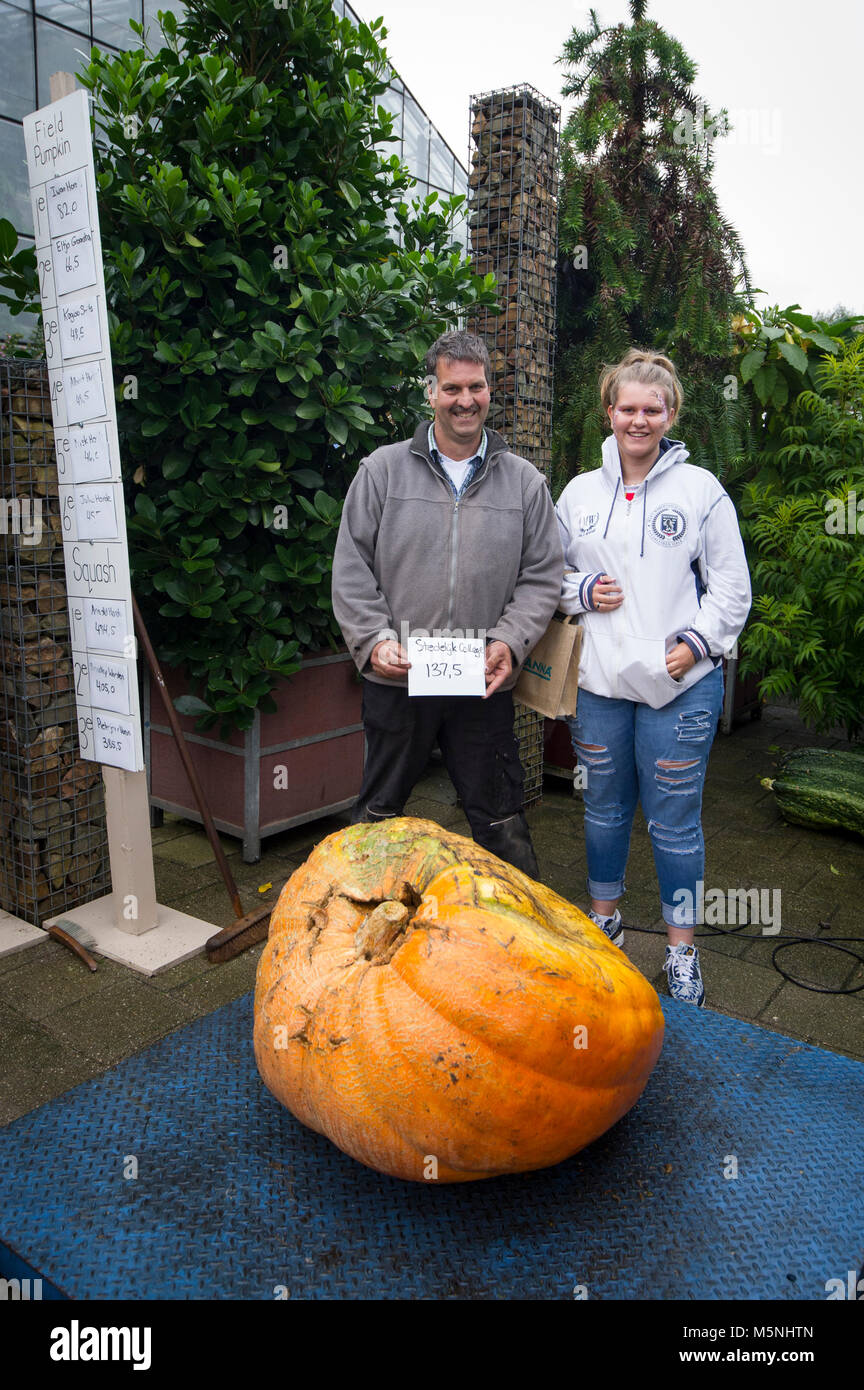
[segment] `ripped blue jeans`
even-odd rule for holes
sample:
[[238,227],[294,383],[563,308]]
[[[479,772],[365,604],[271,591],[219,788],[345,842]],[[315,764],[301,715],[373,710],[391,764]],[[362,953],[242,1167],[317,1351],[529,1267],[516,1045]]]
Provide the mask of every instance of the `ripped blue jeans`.
[[597,900],[617,900],[625,890],[624,878],[636,805],[640,800],[651,840],[660,890],[663,919],[668,925],[691,926],[693,915],[675,902],[675,890],[689,889],[691,904],[697,901],[697,882],[704,879],[704,842],[701,823],[702,796],[706,767],[723,701],[723,669],[719,666],[660,710],[629,700],[607,698],[579,689],[576,716],[568,720],[575,756],[582,770],[589,894]]

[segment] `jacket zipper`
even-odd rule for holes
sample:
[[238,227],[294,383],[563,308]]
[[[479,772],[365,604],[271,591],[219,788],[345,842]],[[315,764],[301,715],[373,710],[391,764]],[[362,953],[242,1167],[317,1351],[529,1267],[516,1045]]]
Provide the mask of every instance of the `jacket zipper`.
[[[449,580],[447,628],[452,629],[456,577],[458,562],[459,512],[459,499],[456,497],[453,508],[453,518],[451,528],[451,558]],[[465,495],[473,490],[485,476],[491,464],[492,458],[487,452],[487,456],[480,471],[470,485]],[[412,450],[415,455],[422,458],[432,467],[431,461],[427,455],[420,453],[416,450]],[[444,478],[440,479],[449,490],[449,485]],[[432,470],[438,478],[440,476],[433,467]]]

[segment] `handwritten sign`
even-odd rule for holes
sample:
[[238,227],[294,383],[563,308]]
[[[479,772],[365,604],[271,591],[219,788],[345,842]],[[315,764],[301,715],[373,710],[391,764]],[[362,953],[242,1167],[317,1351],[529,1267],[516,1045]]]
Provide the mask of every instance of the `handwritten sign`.
[[134,722],[121,716],[102,712],[94,706],[92,714],[92,736],[95,756],[98,761],[132,771],[136,770],[136,727]]
[[106,413],[106,405],[101,363],[98,361],[69,369],[63,371],[63,388],[66,404],[66,413],[68,421],[83,422],[97,418]]
[[100,352],[102,347],[100,318],[97,296],[91,295],[83,298],[75,297],[58,303],[59,331],[61,351],[65,362],[78,357]]
[[63,295],[84,289],[96,283],[97,273],[93,237],[89,228],[82,228],[76,232],[58,237],[51,243],[51,259],[58,295]]
[[113,472],[107,424],[95,424],[88,426],[73,427],[65,432],[55,432],[55,446],[59,478],[61,482],[81,483],[109,479]]
[[83,757],[135,772],[144,769],[126,528],[88,96],[81,88],[23,119],[56,453],[59,500],[75,683],[79,747]]
[[58,179],[49,179],[46,190],[47,200],[48,223],[51,237],[55,238],[63,234],[69,234],[89,226],[89,211],[86,182],[85,169],[81,168]]
[[437,695],[482,696],[485,692],[485,643],[482,639],[429,637],[421,635],[409,634],[407,652],[411,666],[408,673],[409,696]]
[[91,704],[95,707],[127,715],[131,713],[131,691],[129,675],[129,663],[121,661],[111,661],[91,655],[88,660],[88,670],[90,697]]
[[100,600],[89,598],[84,601],[84,627],[87,650],[94,650],[123,653],[126,649],[126,640],[129,635],[126,603],[122,600]]

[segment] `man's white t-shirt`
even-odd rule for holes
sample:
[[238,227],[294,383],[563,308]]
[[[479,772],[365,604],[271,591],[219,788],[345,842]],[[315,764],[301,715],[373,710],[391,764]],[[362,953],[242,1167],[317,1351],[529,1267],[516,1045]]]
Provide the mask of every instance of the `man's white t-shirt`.
[[457,461],[446,456],[438,450],[439,458],[442,465],[448,474],[458,495],[458,493],[467,475],[472,459]]

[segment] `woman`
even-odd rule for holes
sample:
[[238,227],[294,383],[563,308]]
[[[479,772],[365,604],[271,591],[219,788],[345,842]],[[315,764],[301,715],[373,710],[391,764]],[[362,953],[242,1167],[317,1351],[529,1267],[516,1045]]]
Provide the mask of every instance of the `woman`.
[[717,479],[708,470],[688,464],[685,445],[666,437],[682,407],[682,391],[673,362],[659,354],[633,349],[601,378],[601,399],[613,432],[603,445],[601,467],[573,478],[556,506],[567,567],[560,606],[566,613],[581,614],[583,634],[577,714],[569,721],[576,760],[583,769],[590,916],[617,946],[624,942],[620,909],[634,810],[641,799],[653,850],[668,941],[665,965],[672,997],[702,1006],[705,996],[693,934],[699,881],[704,879],[704,843],[701,825],[702,790],[708,757],[722,703],[722,655],[730,652],[745,622],[751,599],[749,576],[734,506]]

